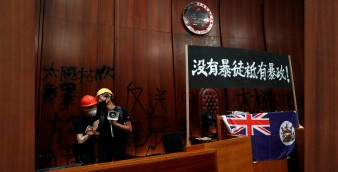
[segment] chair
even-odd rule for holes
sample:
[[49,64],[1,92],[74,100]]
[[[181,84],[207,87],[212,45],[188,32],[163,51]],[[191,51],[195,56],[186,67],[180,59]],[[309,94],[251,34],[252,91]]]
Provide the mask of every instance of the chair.
[[165,152],[166,153],[171,153],[180,152],[184,151],[184,146],[182,142],[181,136],[179,131],[173,131],[175,132],[171,132],[163,134],[162,138],[163,140],[163,144]]
[[202,88],[199,93],[199,111],[201,115],[203,112],[210,111],[215,117],[219,112],[219,94],[217,89],[213,88]]
[[225,124],[223,120],[222,115],[217,115],[216,117],[217,129],[218,133],[217,131],[217,139],[220,140],[228,139],[233,138],[237,138],[242,136],[238,135],[235,135],[230,133]]
[[215,138],[217,137],[216,132],[217,134],[216,116],[219,112],[219,93],[217,89],[213,88],[202,88],[199,93],[199,115],[201,115],[200,122],[202,124],[202,128],[201,135],[210,137]]

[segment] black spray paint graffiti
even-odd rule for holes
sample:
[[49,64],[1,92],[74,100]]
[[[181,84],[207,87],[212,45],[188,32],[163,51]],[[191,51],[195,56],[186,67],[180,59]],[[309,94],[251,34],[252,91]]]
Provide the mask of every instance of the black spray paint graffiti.
[[[75,97],[76,86],[75,81],[80,81],[81,84],[84,81],[90,82],[102,80],[108,78],[106,77],[114,78],[114,68],[107,66],[103,66],[92,69],[87,70],[82,67],[78,70],[75,66],[61,66],[61,71],[55,67],[53,62],[49,67],[44,67],[43,70],[46,74],[44,75],[43,80],[47,80],[49,77],[58,78],[58,73],[60,76],[60,80],[61,82],[60,87],[63,94],[61,103],[62,107],[61,109],[67,109],[72,103]],[[46,83],[43,87],[43,94],[42,94],[44,102],[51,104],[53,104],[54,100],[57,96],[58,87],[50,83]]]
[[[61,128],[56,128],[57,124],[64,122],[63,121],[59,114],[55,112],[54,117],[54,119],[48,121],[51,123],[52,128],[48,138],[49,141],[47,149],[42,151],[42,152],[39,156],[39,158],[43,159],[43,164],[50,164],[45,167],[50,167],[54,164],[55,166],[56,162],[55,152],[51,149],[51,144],[55,141],[53,141],[55,134],[56,136],[56,143],[60,144],[61,146],[62,138],[64,137]],[[62,148],[63,152],[64,150],[63,156],[66,160],[66,164],[71,164],[75,162],[74,159],[74,147],[76,144],[75,142],[71,144],[67,142],[64,142]],[[68,123],[72,123],[73,127],[69,132],[69,134],[74,135],[75,135],[74,130],[75,124],[76,126],[76,120],[78,117],[71,114],[69,114],[67,119],[66,122]]]
[[149,102],[148,104],[151,110],[152,110],[150,114],[154,113],[157,108],[158,104],[160,104],[162,108],[166,111],[167,111],[165,105],[164,106],[163,101],[165,101],[165,98],[163,96],[165,95],[166,91],[161,90],[158,88],[156,88],[157,93],[156,94],[154,99],[155,103],[155,106],[153,106],[152,102],[153,104],[152,95],[149,93],[148,92]]
[[[277,109],[278,105],[278,101],[276,100],[276,96],[273,92],[272,89],[263,90],[257,91],[259,90],[255,89],[255,94],[250,97],[255,97],[255,100],[254,105],[252,109],[254,111],[250,111],[250,107],[248,101],[247,95],[252,94],[249,92],[244,92],[244,89],[242,89],[242,93],[238,94],[235,95],[240,96],[242,96],[242,102],[239,111],[243,111],[252,113],[261,112],[273,112],[279,110]],[[284,110],[294,110],[294,107],[292,103],[292,99],[293,95],[291,93],[289,94],[284,94],[278,95],[278,97],[283,98],[283,97],[287,99],[288,105],[287,103],[287,107],[278,107]]]
[[[62,110],[67,109],[68,109],[69,105],[71,105],[74,100],[75,96],[76,97],[75,93],[76,89],[76,87],[75,83],[67,82],[69,83],[62,83],[60,86],[63,95],[60,97],[62,98],[61,107]],[[54,100],[57,96],[57,89],[58,89],[55,85],[49,84],[45,84],[43,88],[43,101],[49,104],[54,104]]]
[[57,127],[57,123],[61,122],[62,120],[62,119],[59,115],[59,114],[55,112],[54,115],[54,119],[49,120],[49,121],[47,122],[52,124],[52,129],[50,134],[49,135],[48,140],[51,142],[55,134],[56,134],[56,140],[58,144],[61,144],[62,142],[62,129]]
[[[75,161],[73,159],[75,154],[75,150],[74,149],[77,144],[76,140],[74,143],[64,142],[63,147],[64,148],[62,148],[64,152],[63,157],[66,158],[67,162],[67,164],[71,164],[75,162],[77,161],[77,157],[75,157]],[[69,114],[67,119],[66,120],[67,123],[71,123],[73,127],[72,128],[69,132],[70,135],[76,135],[75,131],[74,130],[77,122],[77,118],[78,120],[79,116],[74,116],[73,114]]]
[[60,71],[54,68],[54,63],[52,63],[49,68],[45,68],[45,66],[42,70],[43,72],[47,72],[47,73],[43,78],[43,80],[47,79],[49,77],[55,77],[56,79],[57,75],[56,73]]
[[71,164],[75,162],[77,161],[72,159],[75,157],[74,156],[74,152],[73,154],[74,150],[73,151],[75,144],[74,142],[74,144],[70,144],[65,142],[63,145],[62,150],[63,148],[64,152],[63,157],[66,158],[66,162],[67,164]]
[[[127,103],[126,107],[128,106],[129,100],[129,96],[134,96],[135,100],[132,104],[131,109],[131,114],[134,110],[135,106],[139,105],[143,111],[143,113],[147,115],[147,119],[148,123],[147,132],[145,136],[143,136],[140,134],[142,130],[142,123],[139,121],[133,121],[133,130],[132,137],[133,141],[132,145],[134,145],[135,151],[135,155],[137,151],[137,148],[146,144],[150,139],[155,141],[149,145],[146,155],[148,155],[149,150],[154,150],[162,141],[162,136],[170,126],[166,124],[168,119],[155,113],[158,108],[159,103],[164,111],[167,111],[163,102],[165,99],[165,94],[166,92],[158,88],[157,87],[155,96],[148,92],[148,107],[146,108],[144,107],[142,102],[139,99],[142,94],[143,89],[140,87],[132,87],[133,83],[134,82],[130,82],[127,87],[128,94],[127,99]],[[162,125],[157,125],[160,123]],[[149,109],[149,111],[146,110]]]
[[131,96],[132,95],[135,99],[136,100],[132,103],[131,107],[130,112],[133,112],[134,111],[134,107],[135,107],[137,103],[145,113],[147,113],[145,108],[142,103],[141,103],[139,99],[142,93],[143,89],[140,87],[132,87],[133,82],[130,82],[127,87],[127,100],[126,107],[128,107],[129,100],[129,96]]
[[53,104],[54,102],[54,100],[57,96],[57,87],[51,84],[47,84],[49,83],[45,84],[43,88],[43,92],[42,97],[43,95],[43,101],[49,104]]
[[240,107],[240,111],[251,112],[250,110],[250,106],[248,100],[247,95],[251,93],[249,92],[245,92],[243,88],[242,91],[242,93],[235,94],[237,95],[235,96],[240,96],[242,97],[242,101]]
[[[65,159],[66,157],[66,163],[68,164],[72,164],[77,161],[77,157],[74,157],[75,151],[74,149],[77,144],[77,142],[69,143],[69,141],[63,143],[62,150],[64,151],[63,156]],[[69,132],[72,135],[76,135],[76,133],[74,131],[75,126],[78,118],[79,118],[79,116],[75,116],[71,114],[69,114],[67,119],[66,120],[67,123],[72,123],[73,127]]]
[[[55,102],[55,100],[59,95],[60,99],[61,109],[62,110],[68,109],[70,105],[72,105],[76,97],[76,82],[90,82],[99,81],[105,79],[110,78],[114,79],[114,68],[109,66],[103,66],[97,67],[93,69],[86,69],[83,67],[78,68],[74,66],[62,66],[59,68],[54,65],[52,62],[51,65],[43,68],[42,71],[43,75],[42,79],[45,83],[44,82],[42,93],[42,97],[43,103],[51,104],[52,106]],[[52,127],[48,137],[49,144],[48,148],[41,151],[42,153],[38,157],[44,159],[43,164],[48,163],[50,164],[46,166],[51,168],[52,164],[56,165],[56,158],[51,146],[51,143],[55,142],[60,145],[61,145],[63,137],[61,128],[57,127],[63,121],[57,111],[52,118],[53,119],[48,120],[48,124]],[[63,157],[65,157],[69,164],[73,156],[73,145],[76,143],[70,144],[68,141],[63,143],[63,147],[62,148],[64,152]],[[75,126],[76,121],[74,116],[71,115],[67,120],[67,122],[70,122]],[[53,81],[48,79],[59,80],[59,87],[51,82]],[[74,134],[72,129],[69,133]]]
[[71,114],[70,114],[66,116],[68,116],[68,118],[66,120],[67,123],[71,123],[73,127],[74,128],[70,130],[69,133],[71,134],[75,134],[74,130],[77,122],[77,118],[78,120],[79,116],[74,116]]
[[264,112],[268,111],[272,112],[276,111],[276,109],[277,103],[275,99],[275,95],[272,91],[272,89],[258,91],[260,90],[256,89],[255,90],[255,95],[253,95],[255,98],[255,103],[254,107],[253,112]]
[[61,85],[61,89],[63,93],[62,100],[62,109],[68,109],[69,105],[72,104],[73,101],[76,96],[75,97],[76,85],[73,83],[62,83]]
[[52,63],[49,67],[45,67],[41,70],[45,73],[43,80],[45,80],[49,78],[49,77],[58,78],[58,75],[60,71],[60,81],[63,82],[76,81],[80,81],[80,83],[85,82],[83,81],[90,82],[97,81],[105,79],[108,77],[114,79],[114,68],[109,66],[105,66],[98,67],[94,69],[85,69],[84,67],[80,67],[79,71],[76,66],[61,66],[61,70],[58,69],[54,67],[54,63]]

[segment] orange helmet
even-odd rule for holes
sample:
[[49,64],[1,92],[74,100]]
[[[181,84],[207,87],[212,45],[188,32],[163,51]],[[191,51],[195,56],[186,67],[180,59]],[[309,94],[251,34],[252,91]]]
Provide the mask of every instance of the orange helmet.
[[97,101],[93,96],[89,95],[85,95],[81,100],[81,106],[84,107],[88,107],[93,106],[97,104]]

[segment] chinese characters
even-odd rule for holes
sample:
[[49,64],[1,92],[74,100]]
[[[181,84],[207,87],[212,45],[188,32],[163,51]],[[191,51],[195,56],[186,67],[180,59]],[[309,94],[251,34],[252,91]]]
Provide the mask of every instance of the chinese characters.
[[291,82],[288,71],[288,66],[284,66],[282,65],[278,66],[271,62],[267,63],[263,62],[258,63],[254,62],[247,62],[240,60],[234,60],[232,61],[228,59],[221,59],[217,61],[212,58],[208,60],[204,59],[197,59],[199,60],[194,59],[192,60],[193,64],[192,65],[193,69],[190,71],[192,77],[200,75],[205,77],[220,76],[226,78],[241,78],[261,80],[261,81],[272,80],[286,81],[287,83]]

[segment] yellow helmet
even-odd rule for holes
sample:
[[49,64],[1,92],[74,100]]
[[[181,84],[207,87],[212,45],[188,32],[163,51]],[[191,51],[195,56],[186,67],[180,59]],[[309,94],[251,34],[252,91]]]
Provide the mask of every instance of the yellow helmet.
[[111,90],[110,90],[106,88],[102,88],[99,90],[98,91],[96,95],[96,97],[104,93],[108,93],[112,95],[113,97],[114,95]]

